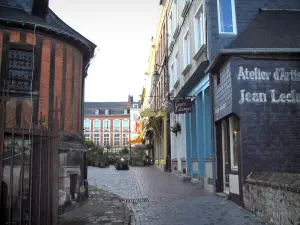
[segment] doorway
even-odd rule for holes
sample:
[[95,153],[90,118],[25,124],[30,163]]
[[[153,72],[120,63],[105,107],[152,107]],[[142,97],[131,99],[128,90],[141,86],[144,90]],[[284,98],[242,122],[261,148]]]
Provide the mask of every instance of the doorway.
[[229,161],[229,143],[228,126],[228,122],[225,120],[223,120],[221,124],[222,136],[222,157],[223,163],[222,161],[223,169],[223,191],[228,194],[229,194],[229,170],[230,166]]

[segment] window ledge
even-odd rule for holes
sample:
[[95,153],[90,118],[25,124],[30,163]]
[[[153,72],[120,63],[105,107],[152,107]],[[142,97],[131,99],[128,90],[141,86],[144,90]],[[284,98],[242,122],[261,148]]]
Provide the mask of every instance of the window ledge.
[[177,88],[179,84],[179,79],[175,82],[174,87],[175,88]]
[[182,75],[186,75],[191,68],[191,64],[188,64],[184,69],[182,72]]
[[201,56],[199,55],[202,55],[202,52],[203,54],[206,49],[206,44],[203,44],[201,47],[196,53],[193,58],[195,60],[199,60],[197,59]]
[[189,8],[191,7],[189,7],[191,3],[190,1],[186,1],[186,2],[183,9],[181,16],[184,18],[186,17],[189,11]]

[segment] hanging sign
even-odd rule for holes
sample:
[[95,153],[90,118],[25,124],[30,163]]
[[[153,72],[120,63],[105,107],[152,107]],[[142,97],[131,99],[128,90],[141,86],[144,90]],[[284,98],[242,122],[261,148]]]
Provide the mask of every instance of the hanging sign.
[[177,114],[191,113],[192,111],[192,103],[190,99],[177,99],[179,100],[174,100],[174,113]]

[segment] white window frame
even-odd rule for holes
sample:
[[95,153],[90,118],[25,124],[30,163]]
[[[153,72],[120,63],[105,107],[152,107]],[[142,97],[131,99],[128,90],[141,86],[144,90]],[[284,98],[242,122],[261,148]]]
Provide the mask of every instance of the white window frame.
[[86,140],[91,140],[91,135],[89,134],[84,134],[85,141]]
[[[107,119],[105,120],[103,120],[103,130],[105,131],[109,131],[110,129],[110,120],[108,120]],[[108,128],[105,127],[105,125],[106,121],[108,122]]]
[[[115,119],[113,122],[113,130],[116,131],[120,131],[121,129],[121,120],[119,119]],[[118,122],[119,122],[119,127],[117,128],[115,127],[115,123]]]
[[[103,136],[103,145],[105,146],[109,146],[110,144],[110,133],[104,133]],[[105,141],[107,137],[104,136],[108,135],[108,144],[106,144],[106,141]]]
[[[84,122],[84,130],[87,131],[91,131],[91,120],[89,119],[85,119]],[[89,129],[86,129],[85,122],[88,121],[89,123]]]
[[168,18],[168,45],[169,47],[171,43],[173,38],[172,35],[173,37],[173,28],[172,24],[173,20],[172,22],[173,18],[173,14],[171,11]]
[[[230,158],[231,170],[233,170],[237,171],[238,169],[238,165],[234,165],[234,152],[233,147],[234,149],[233,142],[233,119],[235,118],[231,117],[229,119],[229,127],[230,143]],[[238,163],[237,161],[236,163]]]
[[[95,145],[100,145],[100,135],[98,132],[97,134],[93,134],[93,141]],[[98,141],[96,141],[97,138]],[[96,137],[97,136],[99,137]],[[97,144],[97,142],[98,142],[98,143]]]
[[[187,30],[183,38],[183,66],[184,64],[183,69],[184,71],[186,67],[190,65],[191,61],[190,50],[191,49],[190,46],[190,34],[189,30]],[[187,51],[186,49],[187,46]]]
[[122,137],[123,145],[123,146],[127,146],[128,144],[129,138],[129,134],[127,133],[123,133]]
[[124,114],[128,114],[128,110],[126,109],[124,109]]
[[[195,54],[197,53],[206,42],[206,37],[205,21],[204,6],[205,5],[201,4],[194,15],[194,30],[195,48]],[[200,37],[202,42],[201,44],[200,42]]]
[[138,108],[138,104],[133,104],[133,108],[137,108],[136,109]]
[[[113,141],[114,139],[114,146],[121,146],[121,137],[120,133],[115,133],[113,139],[114,137]],[[116,144],[116,138],[117,140],[116,135],[120,135],[119,136],[118,138],[119,142],[120,143]]]
[[237,30],[236,15],[235,4],[235,0],[231,0],[232,15],[230,16],[232,16],[233,30],[232,32],[223,32],[221,26],[221,17],[220,8],[221,10],[220,5],[220,0],[217,0],[217,4],[218,18],[218,23],[219,33],[222,34],[231,34],[235,35],[237,34]]
[[[122,121],[122,130],[124,131],[127,130],[125,131],[129,130],[129,120],[127,119],[123,120]],[[124,127],[124,121],[127,121],[128,122],[128,126],[125,130]]]
[[175,77],[176,81],[174,82],[174,86],[175,84],[180,78],[179,67],[179,55],[178,50],[175,55],[174,62],[174,69]]
[[172,65],[171,63],[169,72],[170,78],[170,92],[171,92],[173,88],[175,83],[174,82],[174,62],[172,62]]
[[[101,131],[101,121],[99,119],[95,119],[94,121],[93,119],[93,131]],[[99,122],[99,129],[95,129],[95,122]]]
[[105,111],[105,115],[109,115],[109,110],[107,108]]
[[95,110],[95,115],[99,115],[100,114],[100,110],[98,109]]

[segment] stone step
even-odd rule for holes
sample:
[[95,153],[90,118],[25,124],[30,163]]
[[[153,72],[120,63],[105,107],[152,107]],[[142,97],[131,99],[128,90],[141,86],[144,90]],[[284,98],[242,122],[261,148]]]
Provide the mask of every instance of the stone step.
[[204,177],[198,177],[196,178],[192,178],[190,182],[191,182],[193,186],[194,186],[198,189],[204,189]]

